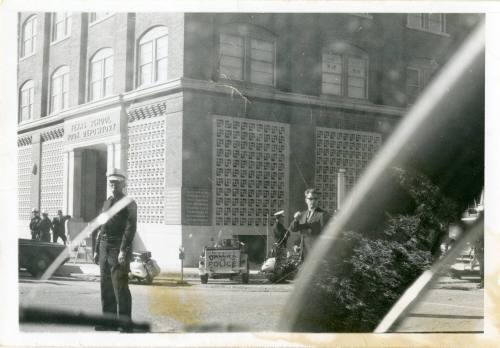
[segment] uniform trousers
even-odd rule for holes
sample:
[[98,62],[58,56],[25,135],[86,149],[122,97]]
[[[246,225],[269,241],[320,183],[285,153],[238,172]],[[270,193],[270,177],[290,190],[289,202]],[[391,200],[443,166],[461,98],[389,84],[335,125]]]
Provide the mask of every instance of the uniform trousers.
[[120,319],[131,320],[132,300],[128,282],[128,276],[130,261],[130,257],[126,256],[126,261],[123,265],[118,262],[118,255],[120,250],[119,243],[112,243],[106,240],[101,240],[99,248],[100,281],[102,310],[104,314],[118,315]]

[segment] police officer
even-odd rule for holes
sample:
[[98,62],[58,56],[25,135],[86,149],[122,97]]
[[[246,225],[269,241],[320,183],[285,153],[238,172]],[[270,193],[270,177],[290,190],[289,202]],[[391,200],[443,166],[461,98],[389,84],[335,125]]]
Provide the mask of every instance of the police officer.
[[56,243],[60,237],[62,239],[64,244],[66,244],[67,240],[67,238],[65,232],[65,224],[66,220],[70,219],[70,215],[63,216],[62,212],[63,211],[59,210],[57,212],[57,216],[53,218],[52,222],[53,238],[53,242]]
[[[96,246],[94,254],[94,262],[99,264],[100,268],[100,281],[102,310],[104,314],[111,314],[127,321],[131,321],[132,300],[128,282],[128,277],[131,254],[132,242],[136,233],[137,217],[137,205],[133,200],[130,204],[121,210],[100,227],[96,241]],[[102,210],[104,212],[109,209],[124,196],[123,190],[125,186],[125,176],[121,170],[117,169],[113,169],[108,175],[108,180],[112,194],[104,203]],[[112,330],[117,328],[106,326],[96,326],[95,331]],[[123,332],[130,332],[130,327],[120,327],[119,330]]]
[[38,209],[33,207],[32,212],[32,218],[31,218],[29,226],[31,234],[31,239],[34,240],[39,240],[40,238],[39,233],[39,229],[38,225],[41,220]]
[[52,228],[52,224],[48,216],[48,212],[44,210],[43,212],[42,210],[42,218],[40,222],[38,223],[38,227],[40,236],[40,240],[44,242],[50,242],[51,236],[50,231]]

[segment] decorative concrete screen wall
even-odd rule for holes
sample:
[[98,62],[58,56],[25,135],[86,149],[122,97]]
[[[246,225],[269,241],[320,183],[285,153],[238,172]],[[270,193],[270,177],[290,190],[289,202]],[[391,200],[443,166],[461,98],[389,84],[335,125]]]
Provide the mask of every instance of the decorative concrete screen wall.
[[63,144],[63,129],[52,130],[42,134],[41,139],[42,150],[40,174],[41,182],[41,190],[40,195],[41,199],[40,206],[40,210],[45,210],[49,213],[49,217],[55,216],[58,210],[63,208],[63,154],[62,150]]
[[267,215],[271,215],[278,210],[286,208],[287,202],[289,143],[289,126],[285,124],[219,116],[214,118],[213,133],[213,175],[215,179],[214,192],[214,213],[216,226],[261,226],[266,225]]
[[351,189],[368,163],[379,148],[381,144],[381,135],[377,133],[318,127],[316,129],[316,150],[315,173],[315,187],[322,192],[320,203],[321,206],[328,211],[333,212],[337,209],[337,174],[340,169],[345,169],[347,192]]
[[166,160],[165,137],[165,120],[163,116],[159,116],[141,119],[135,117],[137,113],[133,113],[128,125],[128,139],[129,143],[128,152],[128,183],[127,194],[134,198],[138,206],[138,223],[165,223],[165,218],[164,208],[165,202],[165,164]]
[[32,149],[32,140],[31,136],[26,137],[18,137],[18,169],[17,173],[18,181],[18,218],[21,220],[29,220],[31,216],[31,194],[31,186],[33,174]]

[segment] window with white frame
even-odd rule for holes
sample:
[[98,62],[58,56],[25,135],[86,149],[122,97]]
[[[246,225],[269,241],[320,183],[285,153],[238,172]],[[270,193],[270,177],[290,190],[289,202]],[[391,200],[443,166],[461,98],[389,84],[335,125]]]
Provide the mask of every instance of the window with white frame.
[[57,12],[52,14],[52,32],[51,41],[54,42],[61,40],[64,38],[69,36],[71,31],[71,13],[67,12]]
[[168,29],[162,25],[151,29],[145,34],[141,38],[138,43],[138,72],[137,85],[140,86],[167,81],[168,49]]
[[219,62],[219,74],[220,78],[231,80],[248,81],[252,83],[271,86],[275,85],[275,41],[274,36],[263,29],[246,25],[236,26],[234,25],[223,29],[219,38],[220,51]]
[[50,93],[50,113],[54,113],[63,110],[67,108],[69,104],[69,68],[66,66],[62,66],[55,71],[51,76]]
[[89,21],[89,23],[93,23],[101,20],[111,16],[115,13],[113,12],[90,12]]
[[21,57],[25,57],[31,55],[35,53],[36,46],[37,30],[37,16],[33,15],[26,20],[23,25],[22,30],[21,54]]
[[407,15],[407,26],[408,28],[424,30],[429,31],[435,33],[446,33],[446,23],[444,14],[432,13],[433,14],[425,13],[412,13]]
[[23,84],[20,90],[19,107],[20,108],[19,113],[19,123],[32,119],[33,115],[34,91],[34,84],[33,80],[29,80]]
[[112,94],[113,84],[113,50],[110,48],[105,48],[98,51],[92,58],[90,62],[89,87],[89,100],[96,100]]
[[353,98],[364,99],[368,98],[368,93],[367,89],[368,83],[368,55],[361,50],[342,43],[335,43],[323,49],[322,58],[322,93],[341,96],[345,96]]

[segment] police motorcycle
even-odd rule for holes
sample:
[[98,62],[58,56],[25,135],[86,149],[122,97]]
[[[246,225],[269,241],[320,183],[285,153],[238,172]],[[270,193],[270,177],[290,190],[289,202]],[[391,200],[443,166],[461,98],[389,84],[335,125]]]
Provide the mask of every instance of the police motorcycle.
[[154,278],[161,272],[160,268],[155,260],[151,258],[151,252],[147,251],[142,251],[138,252],[132,252],[132,259],[130,265],[129,279],[138,281],[139,283],[150,284],[152,283]]
[[[279,241],[273,244],[273,247],[269,256],[264,262],[261,267],[261,272],[265,274],[266,278],[273,283],[277,283],[287,281],[293,279],[297,273],[301,262],[301,258],[300,247],[294,246],[293,252],[282,250],[281,245],[290,233],[287,229],[285,236]],[[286,252],[286,255],[282,254]]]

